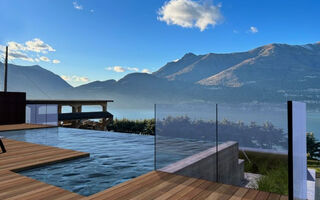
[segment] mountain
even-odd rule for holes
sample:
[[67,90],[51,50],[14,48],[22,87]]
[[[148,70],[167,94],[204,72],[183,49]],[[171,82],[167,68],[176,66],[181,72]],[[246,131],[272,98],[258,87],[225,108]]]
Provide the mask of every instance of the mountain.
[[153,104],[158,103],[180,102],[193,101],[204,97],[207,90],[201,86],[196,84],[177,81],[172,81],[154,76],[155,75],[144,73],[131,73],[117,81],[113,80],[101,81],[97,81],[74,88],[73,93],[81,98],[96,98],[103,99],[107,98],[116,100],[116,104],[122,107],[139,107],[147,105],[152,108]]
[[311,44],[302,46],[296,45],[276,44],[272,44],[254,50],[252,51],[260,51],[256,56],[246,59],[218,73],[198,81],[199,84],[208,86],[217,85],[221,85],[231,87],[239,87],[251,84],[258,88],[281,89],[302,89],[317,86],[320,82],[320,44]]
[[215,86],[240,87],[250,85],[261,88],[287,89],[312,87],[316,84],[320,83],[320,43],[314,43],[316,44],[298,45],[276,44],[267,45],[245,52],[222,54],[215,54],[211,53],[204,55],[187,54],[176,62],[170,62],[153,74],[156,76],[170,80],[177,80],[195,83],[206,86]]
[[[179,60],[168,63],[152,74],[140,73],[131,73],[118,80],[96,81],[73,88],[57,75],[39,66],[23,66],[9,65],[9,91],[26,91],[29,99],[41,98],[46,99],[114,99],[113,107],[124,108],[140,107],[152,109],[154,103],[192,102],[237,103],[260,102],[276,103],[291,100],[305,101],[309,103],[309,108],[314,105],[320,107],[320,43],[303,45],[271,44],[259,47],[245,52],[227,53],[223,54],[211,53],[203,55],[196,55],[192,53],[187,53]],[[3,67],[0,67],[0,73],[3,78]]]
[[[10,64],[8,64],[8,91],[14,91],[27,92],[27,99],[46,99],[63,98],[67,98],[65,91],[72,90],[72,86],[55,74],[50,71],[43,68],[37,65],[29,66],[21,66]],[[0,90],[3,90],[4,74],[4,65],[0,61]]]
[[204,55],[197,55],[190,53],[187,54],[177,61],[168,63],[157,71],[153,73],[156,77],[166,78],[169,80],[177,80],[189,82],[196,82],[202,79],[206,78],[210,76],[218,73],[240,62],[244,59],[247,59],[255,55],[253,54],[255,53],[246,52],[242,53],[222,54],[217,54],[211,53]]
[[320,104],[320,42],[312,44],[300,45],[276,44],[271,44],[259,47],[246,52],[242,52],[221,54],[215,54],[211,53],[203,55],[187,54],[177,61],[168,63],[157,71],[152,75],[169,80],[178,80],[203,86],[205,88],[213,90],[215,94],[210,97],[211,100],[218,102],[229,102],[231,98],[235,102],[241,102],[245,101],[249,102],[256,101],[261,102],[268,101],[277,102],[289,100],[296,100],[308,102],[310,104]]

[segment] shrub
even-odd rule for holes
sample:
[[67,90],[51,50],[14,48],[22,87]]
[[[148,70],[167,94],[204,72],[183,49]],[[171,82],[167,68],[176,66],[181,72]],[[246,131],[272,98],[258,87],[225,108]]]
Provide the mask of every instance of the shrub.
[[258,180],[258,190],[263,191],[275,193],[283,195],[288,195],[288,168],[286,167],[281,166],[279,167],[271,170],[267,172],[267,174],[262,177]]

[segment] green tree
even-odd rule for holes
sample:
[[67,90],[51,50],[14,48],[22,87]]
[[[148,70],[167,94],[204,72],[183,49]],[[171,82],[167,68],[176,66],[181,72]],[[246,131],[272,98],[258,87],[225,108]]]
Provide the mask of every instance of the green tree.
[[320,142],[318,142],[314,136],[315,135],[311,132],[309,133],[307,133],[307,149],[308,157],[312,159],[318,159],[320,156]]

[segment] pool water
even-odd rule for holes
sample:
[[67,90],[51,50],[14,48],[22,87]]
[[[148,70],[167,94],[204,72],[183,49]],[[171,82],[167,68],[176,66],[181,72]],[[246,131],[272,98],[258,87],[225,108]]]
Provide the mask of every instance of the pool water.
[[14,140],[23,141],[85,152],[90,153],[90,157],[85,158],[81,158],[74,160],[55,164],[20,172],[20,174],[48,183],[85,196],[88,196],[151,171],[154,169],[154,137],[150,136],[100,131],[85,130],[65,128],[57,128],[39,129],[5,132],[1,132],[1,135]]

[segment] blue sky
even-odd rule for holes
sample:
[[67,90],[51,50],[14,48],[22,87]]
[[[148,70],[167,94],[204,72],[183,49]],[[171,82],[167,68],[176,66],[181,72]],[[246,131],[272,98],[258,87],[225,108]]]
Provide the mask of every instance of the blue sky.
[[11,46],[17,48],[12,50],[11,63],[27,65],[33,65],[37,64],[61,76],[74,86],[97,80],[118,79],[129,73],[137,71],[152,72],[157,70],[168,62],[181,58],[186,53],[191,52],[198,54],[244,51],[263,45],[272,43],[304,44],[320,41],[320,11],[320,1],[316,0],[305,1],[299,0],[282,1],[270,0],[266,1],[248,0],[223,0],[219,1],[179,0],[107,0],[27,0],[0,0],[0,22],[1,26],[0,37],[0,45],[4,46],[11,42]]

